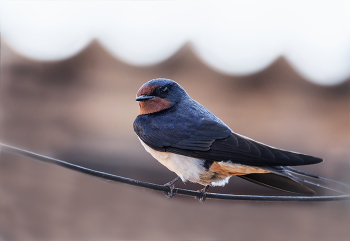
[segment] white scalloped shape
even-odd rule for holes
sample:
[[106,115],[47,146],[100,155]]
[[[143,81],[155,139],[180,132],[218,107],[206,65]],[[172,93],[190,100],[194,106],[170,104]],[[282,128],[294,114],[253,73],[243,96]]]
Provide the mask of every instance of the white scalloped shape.
[[[286,47],[283,53],[298,72],[311,81],[322,84],[338,84],[350,76],[350,5],[344,5],[345,1],[336,2],[334,1],[306,1],[289,4],[286,19],[293,19],[294,16],[294,22],[289,22],[288,31],[286,34]],[[312,9],[312,15],[309,14]]]
[[255,1],[253,5],[251,1],[243,1],[239,2],[222,2],[218,3],[208,2],[202,5],[200,17],[202,21],[196,26],[191,37],[194,48],[200,57],[211,66],[220,71],[229,74],[250,74],[262,70],[272,63],[280,55],[283,50],[283,35],[280,31],[281,27],[279,21],[280,14],[279,9],[280,4],[276,3],[273,7],[265,1]]
[[188,40],[188,29],[186,23],[186,18],[182,18],[177,14],[181,13],[182,4],[179,5],[177,2],[160,2],[156,1],[148,2],[140,2],[131,1],[127,2],[110,2],[98,5],[103,13],[103,18],[100,18],[98,33],[97,35],[100,42],[111,52],[116,56],[126,62],[138,65],[149,65],[158,63],[170,57],[184,45]]
[[82,50],[93,38],[97,38],[111,53],[126,62],[137,65],[149,65],[158,63],[170,57],[187,42],[191,42],[195,51],[202,60],[216,70],[229,74],[250,74],[264,69],[280,56],[284,55],[301,75],[314,82],[322,84],[338,84],[350,76],[350,0],[306,0],[302,1],[254,0],[241,1],[206,2],[198,1],[154,1],[150,2],[122,1],[24,1],[2,2],[2,38],[16,50],[27,57],[42,60],[55,60],[67,58]]
[[85,11],[81,7],[79,2],[40,1],[7,1],[1,3],[1,22],[2,38],[16,50],[27,57],[39,60],[56,60],[68,58],[85,48],[90,42],[93,36],[87,23],[80,20],[86,18]]

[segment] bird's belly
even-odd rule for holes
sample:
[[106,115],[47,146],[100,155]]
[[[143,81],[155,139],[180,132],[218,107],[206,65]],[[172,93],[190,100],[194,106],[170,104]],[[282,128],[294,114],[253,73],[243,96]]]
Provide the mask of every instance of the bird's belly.
[[160,152],[155,150],[151,148],[147,145],[141,140],[140,140],[146,151],[150,153],[157,160],[171,171],[175,172],[184,182],[188,180],[194,182],[200,183],[201,175],[206,171],[203,165],[204,161],[203,160],[171,153],[167,152]]

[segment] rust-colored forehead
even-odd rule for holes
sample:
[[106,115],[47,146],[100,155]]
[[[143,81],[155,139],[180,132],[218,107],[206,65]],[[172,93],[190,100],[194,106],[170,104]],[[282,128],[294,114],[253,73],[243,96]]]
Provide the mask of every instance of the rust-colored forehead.
[[154,89],[158,87],[158,85],[144,85],[144,86],[140,88],[137,94],[138,97],[142,95],[150,95]]

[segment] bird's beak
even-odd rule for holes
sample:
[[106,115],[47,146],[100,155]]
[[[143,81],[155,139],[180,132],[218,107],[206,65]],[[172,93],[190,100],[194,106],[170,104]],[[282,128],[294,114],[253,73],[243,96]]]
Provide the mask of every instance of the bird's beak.
[[151,99],[155,97],[156,96],[152,96],[142,95],[138,97],[137,96],[136,101],[143,101]]

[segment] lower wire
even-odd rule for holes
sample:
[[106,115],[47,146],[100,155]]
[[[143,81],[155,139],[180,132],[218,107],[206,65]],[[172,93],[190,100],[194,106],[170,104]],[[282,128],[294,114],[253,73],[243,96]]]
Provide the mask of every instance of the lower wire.
[[[87,168],[63,161],[25,150],[0,143],[1,151],[20,155],[39,161],[58,165],[69,169],[96,177],[105,180],[113,181],[141,187],[165,192],[169,191],[169,187],[152,183],[141,181],[120,176],[98,171]],[[329,196],[272,196],[250,195],[238,195],[230,194],[210,193],[206,193],[206,198],[216,199],[237,200],[262,201],[331,201],[350,200],[350,194],[335,195]],[[203,194],[198,191],[194,191],[185,189],[175,188],[174,191],[178,194],[200,198]],[[299,172],[300,174],[345,186],[349,185],[342,183],[310,174],[291,168],[289,169],[295,172]],[[334,190],[342,193],[342,191]]]

